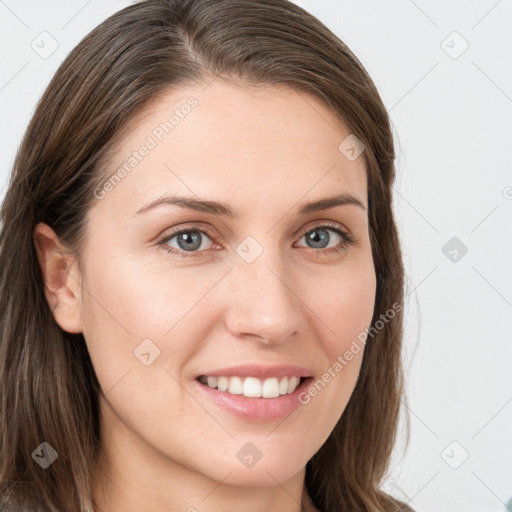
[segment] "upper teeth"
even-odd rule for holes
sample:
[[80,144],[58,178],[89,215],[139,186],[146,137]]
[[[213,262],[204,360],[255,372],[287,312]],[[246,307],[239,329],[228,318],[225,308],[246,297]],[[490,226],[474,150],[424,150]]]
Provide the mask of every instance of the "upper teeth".
[[296,389],[300,382],[299,377],[282,377],[281,379],[273,377],[262,380],[255,377],[246,377],[243,381],[241,377],[235,376],[231,377],[201,376],[199,380],[213,389],[217,388],[221,391],[226,391],[232,394],[241,394],[247,397],[266,398],[273,398],[292,393]]

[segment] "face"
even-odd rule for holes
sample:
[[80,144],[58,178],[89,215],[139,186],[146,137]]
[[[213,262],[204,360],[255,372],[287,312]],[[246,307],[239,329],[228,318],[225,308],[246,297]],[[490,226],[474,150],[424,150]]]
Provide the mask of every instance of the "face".
[[[320,448],[343,413],[358,378],[363,353],[362,349],[340,370],[331,370],[371,321],[376,287],[367,218],[367,183],[363,156],[351,161],[337,148],[350,133],[326,106],[313,97],[282,86],[246,88],[217,80],[210,85],[192,86],[161,95],[126,127],[111,169],[118,177],[103,185],[88,215],[87,239],[82,272],[77,278],[84,286],[77,313],[102,390],[102,420],[105,430],[131,443],[131,450],[165,466],[178,465],[218,481],[230,474],[230,482],[245,486],[271,485],[295,475]],[[323,209],[318,200],[343,196],[344,200]],[[301,378],[299,388],[292,392],[296,382],[291,377]],[[196,203],[174,202],[177,196]],[[248,394],[264,393],[264,397],[244,397]],[[316,383],[317,393],[307,392]],[[200,382],[201,375],[213,386]]]

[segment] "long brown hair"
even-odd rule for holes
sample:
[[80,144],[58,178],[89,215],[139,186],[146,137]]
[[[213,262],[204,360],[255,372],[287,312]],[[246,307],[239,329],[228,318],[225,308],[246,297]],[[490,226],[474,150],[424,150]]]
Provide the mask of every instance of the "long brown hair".
[[[62,63],[38,104],[19,149],[1,211],[0,252],[0,436],[0,506],[4,511],[31,510],[82,512],[95,503],[91,494],[91,469],[100,447],[98,396],[100,388],[82,334],[69,334],[57,326],[44,293],[44,282],[35,251],[32,231],[40,221],[52,227],[61,241],[79,256],[85,244],[86,215],[95,198],[94,190],[105,176],[105,161],[127,121],[159,93],[216,76],[255,85],[284,83],[297,91],[311,93],[324,102],[365,146],[364,157],[367,171],[370,236],[377,280],[377,290],[372,325],[395,304],[396,314],[367,341],[358,382],[344,413],[327,440],[306,466],[306,486],[315,507],[325,512],[411,510],[381,490],[397,435],[400,403],[403,399],[403,375],[401,359],[402,321],[403,287],[403,267],[399,241],[392,210],[392,186],[394,179],[394,144],[388,114],[368,73],[346,45],[318,20],[288,0],[144,0],[115,13],[86,36]],[[35,463],[33,452],[45,441],[57,449],[58,457],[45,471]]]

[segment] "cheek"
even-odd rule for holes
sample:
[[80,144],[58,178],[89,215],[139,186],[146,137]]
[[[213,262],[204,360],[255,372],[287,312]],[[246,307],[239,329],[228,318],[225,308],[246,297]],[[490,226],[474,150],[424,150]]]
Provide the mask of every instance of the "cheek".
[[337,356],[348,350],[353,340],[363,333],[370,325],[374,310],[376,287],[376,279],[373,264],[356,266],[348,266],[338,273],[334,279],[326,279],[326,284],[322,287],[323,293],[318,292],[312,301],[316,305],[315,311],[328,328],[327,335],[323,341],[324,350],[332,362]]
[[[104,265],[91,267],[87,272],[87,279],[84,283],[84,334],[98,377],[104,388],[111,386],[129,369],[138,373],[143,372],[145,368],[137,358],[136,352],[147,345],[158,357],[152,367],[162,366],[179,368],[199,347],[190,340],[199,339],[198,331],[208,324],[214,315],[215,305],[211,304],[210,315],[204,305],[208,303],[208,295],[230,267],[221,266],[199,271],[198,267],[176,270],[167,265],[134,263],[134,258],[118,259],[106,259]],[[146,345],[141,345],[142,341],[150,339],[154,345],[145,341]]]
[[309,430],[314,433],[316,446],[320,447],[327,438],[343,413],[352,394],[358,379],[364,352],[364,334],[370,325],[374,310],[376,281],[373,264],[370,259],[368,264],[356,265],[347,265],[339,268],[337,272],[332,274],[330,279],[320,280],[317,275],[314,281],[318,284],[325,283],[319,288],[314,288],[318,293],[309,296],[317,321],[317,333],[324,333],[318,338],[319,352],[322,356],[321,372],[299,399],[308,412]]

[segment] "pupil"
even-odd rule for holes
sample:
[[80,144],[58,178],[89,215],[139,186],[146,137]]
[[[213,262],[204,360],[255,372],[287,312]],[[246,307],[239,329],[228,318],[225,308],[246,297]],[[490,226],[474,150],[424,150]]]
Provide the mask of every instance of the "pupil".
[[178,243],[181,249],[188,251],[194,250],[200,247],[201,243],[201,238],[198,232],[191,231],[191,232],[180,233],[178,237]]
[[326,229],[316,229],[311,231],[308,237],[308,240],[313,243],[314,248],[323,248],[327,246],[329,241],[329,236]]

